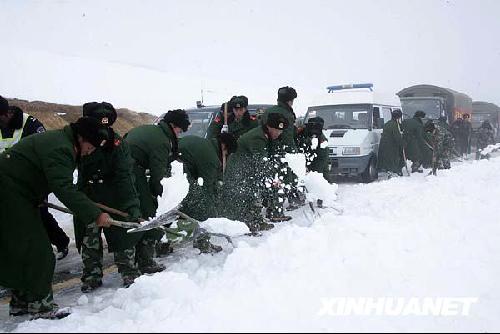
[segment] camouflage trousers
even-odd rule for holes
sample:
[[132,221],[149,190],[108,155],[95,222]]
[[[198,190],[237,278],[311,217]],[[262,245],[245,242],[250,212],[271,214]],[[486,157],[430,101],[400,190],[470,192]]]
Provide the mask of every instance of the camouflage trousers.
[[154,230],[147,231],[144,236],[137,244],[135,248],[135,261],[137,264],[139,270],[143,271],[142,269],[149,267],[155,266],[158,264],[154,261],[154,257],[156,257],[156,245],[161,239],[163,235],[163,231],[160,232],[158,229],[152,229]]
[[11,290],[11,300],[9,304],[9,311],[11,315],[20,315],[29,313],[33,314],[38,313],[51,311],[57,308],[57,304],[54,304],[52,290],[48,295],[41,299],[37,299],[26,292],[22,292],[18,290]]
[[[101,229],[93,222],[87,225],[85,237],[83,239],[81,252],[83,264],[83,269],[82,282],[97,281],[102,280],[103,274],[103,248],[101,234]],[[141,276],[136,263],[136,252],[135,248],[132,248],[114,252],[114,261],[122,278],[133,278]]]

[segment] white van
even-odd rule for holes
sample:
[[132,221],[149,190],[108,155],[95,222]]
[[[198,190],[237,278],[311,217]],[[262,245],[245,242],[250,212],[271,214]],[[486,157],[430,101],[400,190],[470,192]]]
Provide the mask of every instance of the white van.
[[378,178],[377,165],[378,151],[383,125],[391,119],[391,113],[393,109],[400,109],[398,105],[383,104],[379,101],[375,102],[375,98],[373,90],[373,84],[355,84],[351,85],[332,86],[328,87],[328,93],[321,97],[307,111],[304,122],[313,117],[321,117],[325,120],[324,133],[328,140],[330,163],[330,176],[333,180],[336,176],[361,177],[364,182],[371,182]]

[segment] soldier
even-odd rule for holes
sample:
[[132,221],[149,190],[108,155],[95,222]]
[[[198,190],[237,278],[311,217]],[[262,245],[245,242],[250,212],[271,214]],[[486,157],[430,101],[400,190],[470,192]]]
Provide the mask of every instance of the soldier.
[[452,127],[453,134],[456,140],[457,150],[461,158],[466,158],[468,153],[470,152],[470,141],[472,132],[472,128],[470,122],[468,122],[469,115],[464,113],[463,118],[459,117],[453,122]]
[[[242,135],[258,125],[258,122],[255,116],[250,115],[248,111],[248,98],[244,96],[233,96],[227,104],[228,106],[228,127],[227,132],[231,133],[237,140]],[[221,112],[217,115],[207,131],[207,139],[216,138],[220,134],[223,129],[224,123],[224,103],[221,108]]]
[[451,160],[453,156],[455,148],[455,142],[454,137],[448,124],[445,117],[440,117],[436,125],[438,131],[441,136],[440,139],[442,142],[442,151],[440,156],[438,168],[441,169],[451,169]]
[[95,149],[105,144],[107,139],[107,133],[94,118],[80,118],[77,122],[69,125],[60,130],[50,131],[25,138],[0,156],[0,222],[0,285],[12,289],[12,298],[10,304],[10,314],[16,316],[30,313],[36,317],[49,318],[59,318],[69,315],[67,311],[59,310],[53,300],[52,289],[52,281],[55,263],[54,255],[46,232],[41,221],[38,205],[52,191],[61,202],[83,221],[89,223],[94,220],[99,227],[109,227],[110,217],[107,213],[103,213],[86,195],[78,191],[73,182],[73,172],[77,165],[77,161],[83,157],[92,154]]
[[[139,195],[142,218],[150,218],[155,216],[158,206],[158,197],[162,195],[163,191],[161,180],[169,175],[171,162],[177,159],[178,153],[178,137],[180,133],[187,131],[190,125],[189,117],[185,110],[178,109],[168,111],[157,125],[143,125],[133,129],[126,135],[125,140],[129,145],[134,164],[135,185]],[[157,243],[163,237],[163,231],[159,229],[147,231],[136,247],[136,257],[140,271],[151,273],[164,270],[166,266],[156,263],[153,259]]]
[[476,154],[476,159],[480,159],[481,155],[481,150],[485,148],[489,145],[494,143],[495,142],[494,137],[494,132],[493,128],[488,120],[487,120],[483,122],[481,126],[478,130],[477,139],[478,146],[477,148],[478,150]]
[[[280,179],[276,177],[280,165],[277,162],[280,157],[279,151],[280,147],[278,140],[283,131],[288,127],[288,121],[279,111],[265,114],[262,124],[248,132],[239,139],[237,151],[230,158],[224,176],[224,181],[222,199],[224,215],[228,218],[245,222],[252,232],[272,229],[274,225],[266,223],[261,214],[263,197],[277,198],[276,194],[282,187]],[[268,206],[274,205],[282,207],[282,203],[278,203],[269,201]],[[269,191],[273,194],[268,195]]]
[[407,159],[411,160],[412,164],[411,169],[413,173],[417,172],[421,173],[424,171],[420,168],[424,160],[424,153],[428,146],[425,141],[424,138],[423,122],[422,119],[425,118],[425,112],[421,111],[417,111],[412,119],[408,119],[402,122],[402,126],[403,130],[403,138],[405,145],[405,151],[407,155]]
[[[91,102],[83,105],[83,116],[94,118],[107,128],[109,139],[105,146],[97,148],[92,155],[82,158],[78,165],[78,189],[83,192],[93,201],[129,213],[128,221],[136,221],[141,217],[140,204],[134,185],[132,170],[132,160],[128,146],[112,127],[117,118],[117,113],[112,104],[105,102],[100,103]],[[74,217],[75,238],[77,247],[81,253],[83,264],[82,286],[80,291],[88,293],[102,286],[103,268],[103,248],[101,236],[102,229],[93,222],[86,224],[78,217]],[[140,274],[135,261],[135,246],[143,235],[141,233],[127,234],[123,228],[111,227],[104,230],[108,246],[108,251],[114,253],[114,261],[123,280],[123,287],[129,287]],[[122,220],[125,218],[113,215],[113,218]]]
[[402,115],[401,110],[396,109],[391,112],[392,118],[384,125],[378,153],[377,167],[379,170],[386,171],[389,178],[397,175],[402,177],[402,169],[405,165],[403,150],[404,150],[403,139],[400,126]]
[[329,162],[328,164],[329,157],[328,142],[323,133],[324,120],[318,116],[314,118],[310,118],[304,127],[298,129],[297,140],[297,145],[300,151],[304,153],[306,158],[306,170],[321,173],[326,180],[329,180]]
[[[221,133],[217,138],[209,139],[202,138],[195,136],[188,136],[184,137],[179,140],[179,160],[183,162],[184,170],[189,183],[189,190],[187,195],[181,203],[180,211],[199,221],[204,221],[209,218],[218,217],[219,213],[218,207],[219,203],[220,190],[223,178],[223,162],[230,154],[235,152],[237,147],[237,143],[233,135],[228,133]],[[200,235],[195,241],[193,245],[203,253],[209,253],[221,251],[223,248],[210,244],[208,236]],[[187,232],[186,237],[191,237],[193,231],[195,227],[192,223],[179,220],[177,224],[178,227],[172,232]]]
[[[297,153],[296,143],[297,137],[297,130],[295,126],[296,116],[293,110],[293,104],[296,97],[297,99],[297,93],[294,88],[286,86],[287,87],[281,87],[278,91],[277,105],[267,109],[262,118],[264,122],[269,113],[279,113],[284,116],[287,120],[288,127],[283,132],[279,139],[280,148],[279,152],[283,158],[286,153]],[[284,196],[288,198],[289,210],[295,209],[304,204],[304,200],[297,188],[298,178],[288,165],[283,159],[279,159],[281,164],[280,175],[283,179],[285,194],[277,193],[280,197],[276,203],[282,202]],[[273,212],[268,211],[268,217],[274,221],[289,220],[291,217],[283,215],[283,210],[278,206],[272,206],[278,209]]]
[[[8,101],[0,96],[0,153],[10,148],[21,139],[33,134],[45,132],[45,128],[42,123],[35,118],[23,112],[22,109],[16,106],[9,106]],[[59,227],[58,223],[49,211],[47,206],[41,206],[40,212],[44,226],[51,242],[57,249],[58,254],[56,259],[60,260],[67,256],[70,239],[63,230]]]

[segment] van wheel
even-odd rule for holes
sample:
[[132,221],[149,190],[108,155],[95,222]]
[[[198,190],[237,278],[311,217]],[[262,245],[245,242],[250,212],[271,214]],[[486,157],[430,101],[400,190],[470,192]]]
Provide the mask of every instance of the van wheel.
[[369,162],[368,166],[362,174],[362,181],[365,183],[369,183],[374,181],[379,178],[378,177],[378,173],[376,165],[376,158],[372,157]]

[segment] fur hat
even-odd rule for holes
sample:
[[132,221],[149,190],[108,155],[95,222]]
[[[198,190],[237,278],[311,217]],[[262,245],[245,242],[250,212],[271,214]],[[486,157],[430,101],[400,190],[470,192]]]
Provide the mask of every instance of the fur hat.
[[278,91],[278,101],[285,103],[289,101],[291,101],[297,98],[297,93],[295,89],[291,87],[285,86],[287,87],[281,87]]
[[75,123],[71,123],[70,125],[74,132],[82,137],[86,141],[90,143],[95,147],[100,147],[105,145],[108,139],[108,133],[107,128],[100,123],[96,118],[88,117],[80,117]]
[[289,125],[287,120],[282,114],[278,113],[269,113],[267,117],[267,120],[266,125],[272,128],[280,130],[285,130]]
[[162,121],[166,122],[167,123],[171,123],[176,126],[180,128],[185,132],[189,129],[189,125],[191,124],[189,120],[189,117],[185,110],[181,109],[177,109],[175,110],[169,110],[164,116]]
[[97,103],[99,102],[91,102],[83,104],[83,116],[90,117],[97,119],[102,125],[109,127],[113,125],[117,118],[117,113],[115,109],[112,104],[105,102]]

